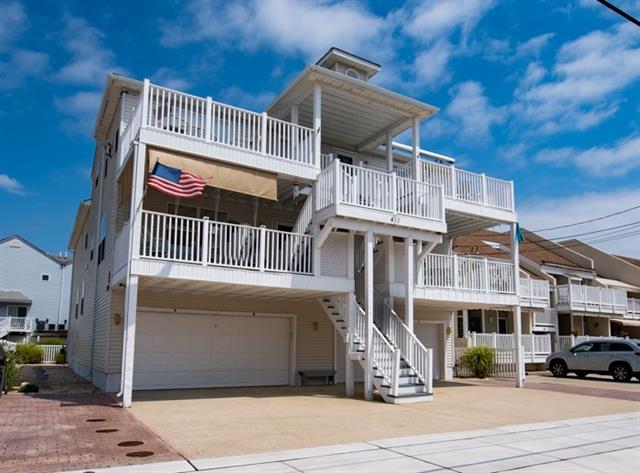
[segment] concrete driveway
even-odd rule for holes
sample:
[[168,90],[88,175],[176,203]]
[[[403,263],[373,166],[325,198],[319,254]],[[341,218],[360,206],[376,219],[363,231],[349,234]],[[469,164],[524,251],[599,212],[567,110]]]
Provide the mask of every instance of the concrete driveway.
[[212,389],[144,392],[136,393],[131,413],[149,427],[179,453],[190,460],[323,446],[345,443],[371,441],[386,438],[481,429],[517,424],[638,411],[639,405],[634,401],[594,397],[535,389],[518,389],[500,385],[453,382],[436,384],[434,402],[393,406],[382,402],[365,402],[360,398],[352,399],[343,397],[344,386]]

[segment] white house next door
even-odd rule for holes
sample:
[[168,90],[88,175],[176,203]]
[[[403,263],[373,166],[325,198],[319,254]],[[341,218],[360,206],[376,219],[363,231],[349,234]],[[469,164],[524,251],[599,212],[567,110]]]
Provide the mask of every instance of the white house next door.
[[289,383],[290,361],[290,317],[255,316],[240,314],[220,315],[142,312],[138,314],[134,366],[134,389],[160,389],[275,385],[285,385]]

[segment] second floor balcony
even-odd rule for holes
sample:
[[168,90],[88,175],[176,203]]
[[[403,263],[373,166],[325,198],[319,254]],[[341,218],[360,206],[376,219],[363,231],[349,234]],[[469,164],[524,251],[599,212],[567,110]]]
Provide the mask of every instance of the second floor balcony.
[[536,308],[548,308],[550,305],[550,287],[548,281],[534,279],[526,277],[520,277],[519,290],[520,302],[522,306]]
[[640,299],[628,298],[627,301],[627,313],[626,317],[629,318],[640,320]]
[[335,216],[366,220],[438,232],[445,232],[443,195],[441,186],[429,184],[397,176],[396,174],[342,163],[335,159],[331,164],[324,168],[318,177],[315,189],[315,209],[317,213],[316,220],[319,222]]
[[564,312],[572,312],[608,315],[611,316],[616,315],[627,316],[627,296],[624,290],[572,284],[556,286],[556,305],[558,310]]

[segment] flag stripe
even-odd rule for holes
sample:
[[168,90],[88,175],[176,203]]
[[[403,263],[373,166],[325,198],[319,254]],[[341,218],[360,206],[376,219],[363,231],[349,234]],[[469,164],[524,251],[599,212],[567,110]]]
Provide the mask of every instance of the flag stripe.
[[164,165],[158,162],[154,167],[152,172],[148,179],[148,186],[169,195],[179,197],[194,197],[202,194],[207,181],[194,174]]

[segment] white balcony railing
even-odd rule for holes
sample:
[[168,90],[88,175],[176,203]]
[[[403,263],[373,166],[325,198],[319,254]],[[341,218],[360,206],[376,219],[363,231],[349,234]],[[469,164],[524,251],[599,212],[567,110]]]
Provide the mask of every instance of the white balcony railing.
[[556,291],[556,298],[558,309],[565,310],[605,314],[612,314],[627,315],[627,299],[625,290],[570,284],[557,286]]
[[120,167],[124,162],[129,152],[131,143],[136,137],[141,126],[142,120],[142,109],[141,102],[138,101],[130,121],[121,137],[118,152],[118,167]]
[[312,256],[312,236],[273,230],[262,227],[254,227],[179,216],[147,211],[142,211],[142,233],[140,257],[190,263],[266,271],[308,274],[313,273]]
[[[445,165],[429,161],[421,160],[420,165],[421,181],[427,183],[443,187],[444,193],[447,198],[484,206],[511,211],[515,210],[513,182],[489,177],[484,174],[474,173],[460,169],[450,165]],[[398,174],[407,177],[412,177],[413,171],[409,165],[398,169]]]
[[521,305],[529,307],[549,307],[549,302],[550,290],[548,281],[541,280],[537,280],[530,278],[520,278],[519,288]]
[[[6,320],[8,319],[8,330],[11,332],[23,332],[28,333],[32,332],[33,321],[31,318],[23,317],[1,317],[0,319]],[[7,324],[5,321],[4,324]]]
[[450,255],[428,254],[418,272],[418,286],[458,290],[514,294],[514,278],[513,265],[510,263],[478,258]]
[[627,298],[627,318],[640,319],[640,299]]
[[413,216],[443,222],[444,218],[444,204],[441,186],[423,183],[414,180],[398,177],[393,173],[389,173],[342,163],[338,160],[334,160],[332,164],[321,172],[316,183],[316,210],[320,210],[330,205],[338,203],[397,214]]
[[142,126],[158,129],[194,139],[223,145],[311,166],[317,165],[314,153],[314,136],[313,129],[270,117],[265,113],[257,113],[217,102],[209,98],[203,98],[150,84],[147,95],[142,97],[146,102],[146,116],[142,117]]

